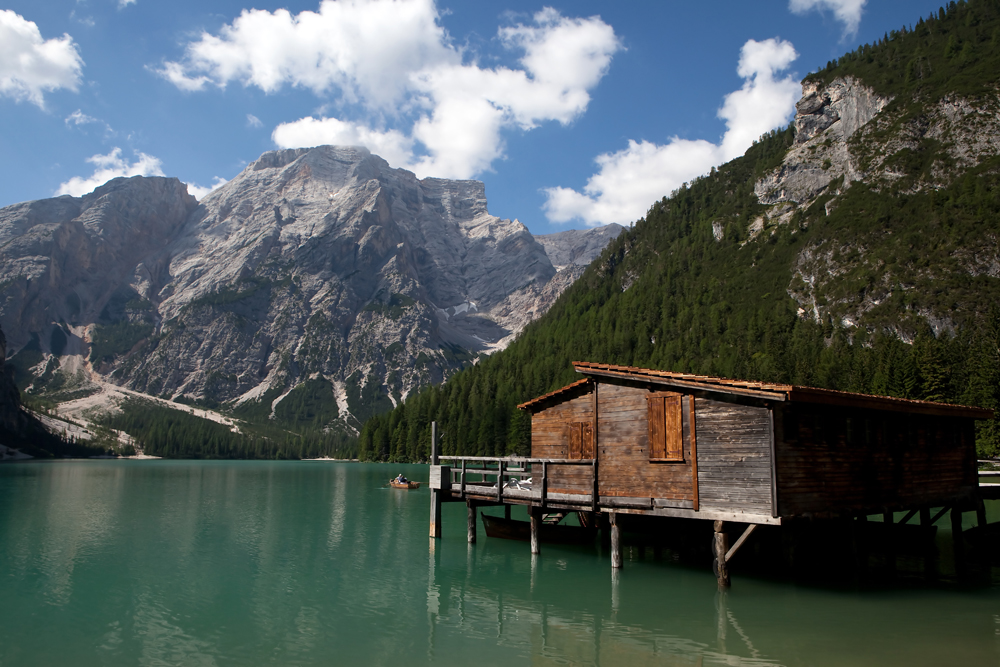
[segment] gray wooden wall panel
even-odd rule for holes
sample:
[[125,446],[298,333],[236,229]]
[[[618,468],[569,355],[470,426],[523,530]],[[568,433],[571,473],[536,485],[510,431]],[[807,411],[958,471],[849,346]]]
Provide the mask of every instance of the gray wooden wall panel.
[[766,514],[771,514],[771,456],[769,411],[765,408],[746,406],[698,398],[696,402],[696,431],[698,466],[699,508]]

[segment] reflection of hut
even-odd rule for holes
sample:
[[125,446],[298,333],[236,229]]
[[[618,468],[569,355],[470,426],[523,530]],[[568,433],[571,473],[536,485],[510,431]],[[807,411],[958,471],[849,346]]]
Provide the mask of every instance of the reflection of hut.
[[980,506],[973,421],[992,417],[992,411],[970,407],[857,394],[781,384],[740,381],[610,365],[576,362],[573,367],[585,378],[518,406],[532,413],[532,460],[593,460],[590,466],[549,464],[546,471],[545,490],[572,506],[573,500],[609,515],[613,527],[618,513],[716,520],[717,552],[724,580],[726,554],[732,555],[721,521],[748,524],[747,537],[757,524],[778,524],[796,517],[852,517],[910,511],[907,521],[919,512],[922,522],[931,522],[930,508],[951,508],[957,513]]

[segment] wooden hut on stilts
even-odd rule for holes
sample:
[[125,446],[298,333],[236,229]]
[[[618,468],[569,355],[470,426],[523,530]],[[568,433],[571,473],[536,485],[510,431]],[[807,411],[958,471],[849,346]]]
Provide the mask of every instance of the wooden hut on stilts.
[[604,364],[574,362],[581,380],[519,405],[533,416],[530,458],[438,457],[435,434],[431,476],[431,536],[440,537],[440,503],[459,500],[468,504],[468,541],[476,540],[476,508],[487,505],[515,505],[528,506],[532,552],[539,553],[546,518],[576,511],[585,527],[604,522],[610,533],[612,567],[622,568],[621,524],[643,516],[711,521],[714,564],[720,586],[729,586],[728,563],[758,527],[815,519],[863,520],[877,514],[890,525],[905,524],[916,516],[928,528],[950,511],[956,546],[960,548],[962,512],[971,511],[985,524],[983,499],[993,497],[991,489],[979,486],[974,428],[975,420],[993,418],[989,409],[851,393],[781,384],[743,381]]

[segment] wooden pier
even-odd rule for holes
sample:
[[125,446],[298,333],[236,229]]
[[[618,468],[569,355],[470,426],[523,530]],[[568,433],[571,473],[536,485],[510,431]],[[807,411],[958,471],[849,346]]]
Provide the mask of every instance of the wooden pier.
[[[540,553],[541,529],[546,519],[575,511],[589,527],[601,525],[609,535],[612,568],[622,567],[621,524],[637,525],[642,519],[691,519],[711,522],[713,565],[720,587],[729,586],[729,562],[761,527],[828,521],[864,525],[873,514],[890,526],[907,526],[914,518],[928,531],[948,514],[953,527],[956,569],[964,568],[963,513],[975,511],[981,532],[986,533],[984,499],[1000,498],[1000,484],[980,484],[974,441],[974,420],[992,418],[992,411],[971,407],[856,394],[788,385],[750,382],[580,362],[573,365],[585,378],[518,406],[532,413],[531,458],[439,456],[435,426],[432,430],[431,493],[431,537],[440,537],[440,510],[442,502],[465,502],[468,509],[468,540],[476,541],[476,508],[491,506],[526,506],[530,519],[531,553]],[[885,561],[895,563],[891,536]],[[888,535],[904,530],[880,528]],[[853,536],[865,532],[855,526]]]

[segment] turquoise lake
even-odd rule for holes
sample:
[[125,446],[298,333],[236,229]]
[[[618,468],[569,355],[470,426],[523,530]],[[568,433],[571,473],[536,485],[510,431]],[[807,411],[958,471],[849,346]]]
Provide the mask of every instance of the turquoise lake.
[[733,589],[719,594],[710,567],[693,567],[627,550],[624,570],[613,574],[608,553],[598,546],[545,546],[533,560],[526,543],[487,539],[480,523],[478,544],[467,545],[464,504],[445,504],[443,539],[428,538],[428,490],[398,491],[383,487],[398,472],[426,482],[428,467],[329,462],[227,462],[96,460],[0,464],[0,665],[428,665],[1000,665],[1000,581],[974,589],[906,583],[876,590],[807,586],[733,571]]

